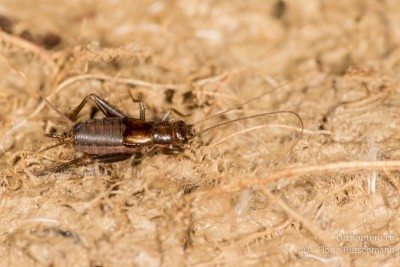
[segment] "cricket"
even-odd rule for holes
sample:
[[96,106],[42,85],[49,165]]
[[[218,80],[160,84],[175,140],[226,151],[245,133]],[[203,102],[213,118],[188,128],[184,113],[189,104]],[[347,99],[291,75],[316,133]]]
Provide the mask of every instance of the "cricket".
[[[54,148],[62,145],[72,144],[75,150],[83,153],[83,156],[62,164],[47,168],[36,172],[36,175],[42,175],[49,172],[58,172],[68,168],[74,165],[87,165],[95,163],[111,163],[126,160],[134,157],[146,155],[150,151],[154,149],[161,149],[162,153],[171,154],[179,153],[187,149],[190,140],[197,136],[217,128],[240,121],[281,113],[286,113],[291,114],[297,117],[301,124],[301,133],[303,132],[304,126],[302,119],[295,111],[280,111],[266,112],[239,118],[220,123],[201,130],[197,132],[195,126],[209,119],[224,114],[232,109],[227,110],[204,119],[192,124],[188,124],[181,120],[176,120],[171,117],[172,113],[182,118],[189,116],[183,114],[177,110],[172,108],[165,112],[160,119],[150,120],[146,120],[144,103],[132,98],[133,102],[137,102],[139,105],[140,113],[139,118],[130,118],[118,108],[97,95],[93,93],[86,96],[78,106],[74,109],[68,115],[63,113],[44,97],[43,98],[49,107],[58,113],[70,127],[69,132],[62,134],[45,134],[46,137],[58,139],[60,142],[45,149],[46,150]],[[76,122],[79,113],[88,102],[88,101],[92,101],[99,109],[106,117]],[[247,101],[243,105],[251,101]]]

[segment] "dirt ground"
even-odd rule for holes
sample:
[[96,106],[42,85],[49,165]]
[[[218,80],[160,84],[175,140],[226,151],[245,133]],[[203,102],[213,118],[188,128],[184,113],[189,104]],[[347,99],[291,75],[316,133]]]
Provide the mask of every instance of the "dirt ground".
[[[379,266],[400,266],[400,223],[398,219],[400,203],[400,151],[399,147],[400,103],[400,5],[398,1],[348,0],[195,1],[49,0],[0,0],[0,224],[0,266]],[[158,149],[138,160],[70,167],[58,172],[46,171],[43,176],[37,173],[83,156],[70,145],[45,150],[59,141],[44,137],[46,133],[62,134],[68,132],[70,125],[44,102],[43,95],[63,113],[69,113],[89,93],[94,93],[115,105],[130,117],[139,118],[139,106],[132,98],[144,100],[147,120],[156,120],[168,109],[174,108],[189,116],[182,119],[189,124],[194,123],[197,132],[222,122],[271,111],[292,111],[298,113],[304,124],[292,113],[280,113],[239,121],[207,131],[193,138],[183,153],[169,155]],[[80,112],[78,122],[103,116],[91,104]],[[219,116],[209,117],[228,110]]]

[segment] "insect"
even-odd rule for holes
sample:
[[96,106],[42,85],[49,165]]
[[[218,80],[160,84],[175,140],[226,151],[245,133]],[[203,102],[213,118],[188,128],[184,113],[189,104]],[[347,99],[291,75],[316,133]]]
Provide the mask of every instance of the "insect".
[[[289,113],[295,115],[301,123],[303,130],[303,123],[301,118],[296,112],[290,111],[283,111],[267,112],[235,119],[212,126],[197,132],[195,128],[196,125],[214,117],[219,116],[233,109],[231,109],[201,120],[193,124],[188,124],[181,120],[170,119],[172,112],[181,117],[187,117],[175,109],[171,109],[164,113],[161,119],[146,121],[145,114],[145,108],[143,102],[135,100],[134,101],[139,103],[140,113],[139,118],[130,118],[115,106],[111,104],[104,99],[95,94],[89,94],[82,101],[70,114],[66,115],[60,111],[44,97],[45,102],[54,110],[69,124],[70,128],[68,132],[63,134],[45,134],[46,137],[55,138],[60,140],[60,142],[45,149],[45,150],[66,144],[72,144],[75,150],[83,153],[84,156],[65,163],[36,172],[36,175],[40,175],[50,172],[55,172],[60,171],[74,165],[87,165],[95,162],[104,163],[110,163],[125,160],[135,156],[145,154],[157,147],[168,153],[175,153],[180,152],[185,149],[190,140],[203,133],[219,127],[239,121],[279,113]],[[93,101],[105,116],[104,118],[94,119],[75,123],[78,115],[88,101]]]

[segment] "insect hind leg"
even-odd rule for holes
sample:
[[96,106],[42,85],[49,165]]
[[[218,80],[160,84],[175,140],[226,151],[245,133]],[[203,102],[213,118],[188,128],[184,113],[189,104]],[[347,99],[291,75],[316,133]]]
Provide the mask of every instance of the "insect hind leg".
[[42,170],[35,172],[36,177],[37,176],[42,176],[48,173],[53,173],[60,172],[74,166],[85,166],[93,164],[97,162],[98,163],[111,163],[128,159],[133,155],[129,154],[120,154],[101,156],[93,156],[85,154],[81,157],[72,160],[65,163],[60,164],[46,168]]
[[43,176],[48,173],[54,173],[62,171],[69,168],[69,167],[76,166],[80,165],[80,164],[82,161],[82,157],[71,160],[65,163],[60,164],[53,166],[45,168],[45,169],[34,172],[35,175],[38,176]]
[[97,106],[102,112],[106,117],[110,117],[127,118],[127,116],[121,111],[116,107],[97,95],[92,93],[92,94],[87,95],[82,101],[68,116],[69,119],[74,122],[80,112],[89,100],[95,103]]
[[132,155],[130,154],[113,154],[115,155],[110,154],[112,155],[98,156],[92,156],[91,159],[93,160],[92,163],[96,162],[101,163],[112,163],[116,162],[123,161],[132,157]]

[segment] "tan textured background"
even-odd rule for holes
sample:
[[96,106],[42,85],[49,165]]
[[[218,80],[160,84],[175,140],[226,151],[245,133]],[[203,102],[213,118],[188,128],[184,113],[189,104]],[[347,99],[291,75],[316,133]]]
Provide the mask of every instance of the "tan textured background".
[[[394,266],[399,264],[400,232],[398,216],[399,206],[399,138],[400,4],[396,1],[349,0],[321,1],[58,1],[16,1],[0,0],[0,19],[0,78],[0,266],[259,266],[263,265],[300,266]],[[171,107],[193,115],[185,120],[190,123],[235,106],[258,95],[263,96],[214,120],[207,121],[206,125],[267,111],[290,110],[298,112],[304,121],[305,130],[298,140],[300,125],[294,116],[284,114],[246,121],[205,133],[190,144],[198,160],[181,155],[152,154],[133,166],[129,162],[81,167],[37,177],[33,172],[80,156],[70,147],[60,147],[41,153],[37,151],[55,142],[44,137],[43,133],[67,131],[65,123],[42,102],[41,92],[63,112],[68,112],[90,93],[97,93],[133,117],[138,117],[138,107],[129,97],[129,90],[146,104],[148,119],[153,119]],[[224,137],[258,125],[268,126],[231,137],[218,144]],[[92,110],[86,106],[79,120],[88,119]],[[376,240],[353,240],[372,235]],[[359,252],[344,249],[365,248]]]

